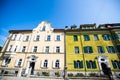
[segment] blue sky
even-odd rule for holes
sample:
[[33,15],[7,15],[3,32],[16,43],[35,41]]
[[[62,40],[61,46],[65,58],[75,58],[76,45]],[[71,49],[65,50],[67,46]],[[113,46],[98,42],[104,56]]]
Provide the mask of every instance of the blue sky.
[[42,21],[48,21],[53,24],[52,25],[53,28],[64,28],[65,26],[69,26],[73,24],[75,24],[79,27],[80,24],[89,24],[96,23],[98,26],[98,24],[111,23],[120,23],[120,4],[119,6],[120,0],[0,0],[0,46],[4,46],[3,45],[9,33],[7,32],[10,30],[17,30],[28,29],[32,29],[36,27]]

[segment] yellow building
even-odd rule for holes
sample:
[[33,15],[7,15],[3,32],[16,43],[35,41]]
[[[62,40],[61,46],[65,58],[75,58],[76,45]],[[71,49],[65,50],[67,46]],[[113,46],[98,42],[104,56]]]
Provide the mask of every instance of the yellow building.
[[119,75],[120,73],[120,60],[118,54],[119,56],[120,50],[120,28],[118,28],[118,26],[120,27],[120,24],[103,24],[98,26],[100,27],[96,28],[96,24],[82,24],[84,25],[80,25],[80,28],[76,28],[76,25],[72,25],[70,30],[69,28],[65,30],[66,41],[65,46],[66,44],[66,64],[67,72],[68,76],[77,76],[78,74],[82,74],[88,76],[92,73],[96,73],[98,75],[104,74],[108,74],[111,73],[115,75]]
[[11,30],[9,31],[9,35],[5,43],[1,52],[1,57],[0,64],[1,64],[0,68],[0,72],[1,74],[4,72],[8,74],[15,74],[19,76],[21,76],[21,74],[24,76],[28,76],[32,75],[37,76],[60,76],[62,77],[64,69],[64,29],[54,29],[52,28],[50,23],[45,21],[42,21],[37,27],[32,30]]

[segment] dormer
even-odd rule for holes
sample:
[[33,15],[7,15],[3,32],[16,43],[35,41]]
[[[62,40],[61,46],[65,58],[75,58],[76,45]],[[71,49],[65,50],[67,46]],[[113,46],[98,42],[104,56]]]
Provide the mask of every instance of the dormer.
[[80,25],[80,29],[96,29],[96,24],[95,23],[93,24],[84,24]]
[[54,31],[53,30],[53,28],[51,28],[51,24],[50,23],[46,21],[42,21],[37,27],[33,29],[33,32],[39,32],[37,31],[42,32]]

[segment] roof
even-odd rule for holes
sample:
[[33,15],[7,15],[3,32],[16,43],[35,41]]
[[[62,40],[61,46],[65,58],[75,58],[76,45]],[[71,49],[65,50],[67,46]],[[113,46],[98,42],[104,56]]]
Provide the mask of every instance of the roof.
[[84,27],[88,26],[86,27],[91,26],[89,27],[93,26],[92,27],[96,26],[95,22],[94,24],[82,24],[81,23],[80,28]]
[[[9,30],[9,33],[13,33],[26,32],[32,32],[34,30]],[[54,29],[53,32],[64,32],[64,29]]]
[[109,25],[112,26],[120,26],[120,23],[112,23],[110,24],[101,24],[97,27],[100,28],[101,26],[105,26],[105,27]]

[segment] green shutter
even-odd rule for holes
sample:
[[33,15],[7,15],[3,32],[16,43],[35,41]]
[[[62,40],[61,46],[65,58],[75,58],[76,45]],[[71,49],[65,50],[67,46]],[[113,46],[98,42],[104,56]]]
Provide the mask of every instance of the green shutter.
[[120,70],[120,61],[118,61],[118,66]]
[[91,46],[89,47],[90,49],[90,53],[93,53],[93,50]]
[[89,34],[88,36],[87,34],[88,42],[90,39]]
[[117,51],[116,47],[115,46],[114,48],[115,54]]
[[117,67],[113,60],[111,60],[112,64],[114,69],[118,68]]
[[103,36],[103,40],[105,40],[104,35],[103,33],[102,38]]
[[84,53],[87,53],[87,47],[84,47]]
[[96,61],[93,61],[93,67],[94,69],[97,68],[96,65]]
[[106,48],[107,48],[108,53],[110,53],[108,45]]
[[102,53],[105,53],[103,45],[102,47],[101,45],[102,49]]
[[87,62],[86,60],[87,68],[90,68],[90,64],[88,60]]
[[83,68],[83,61],[80,61],[80,68]]
[[86,35],[84,35],[84,41],[86,41]]
[[78,62],[74,61],[74,68],[77,68],[77,63]]

